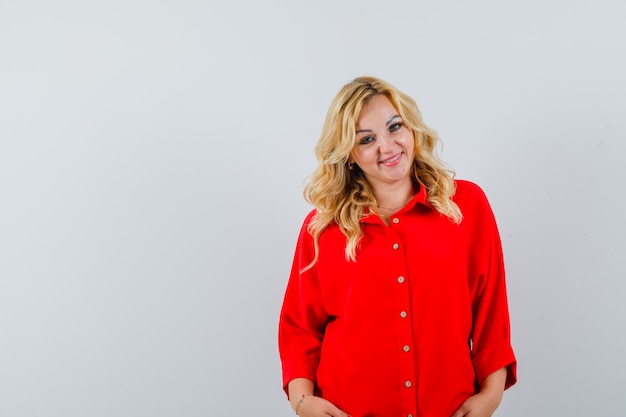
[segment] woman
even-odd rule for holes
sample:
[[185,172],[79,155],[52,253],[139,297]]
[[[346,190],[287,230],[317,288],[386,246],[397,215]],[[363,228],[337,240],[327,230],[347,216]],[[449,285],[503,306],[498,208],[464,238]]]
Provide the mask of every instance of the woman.
[[471,182],[456,180],[436,155],[437,135],[424,124],[414,100],[379,78],[361,77],[345,85],[332,102],[316,150],[319,165],[305,186],[305,198],[315,207],[302,226],[280,316],[279,343],[285,389],[296,414],[302,417],[443,417],[490,417],[500,403],[504,389],[516,383],[516,361],[510,342],[509,321],[501,243],[493,214],[482,190]]

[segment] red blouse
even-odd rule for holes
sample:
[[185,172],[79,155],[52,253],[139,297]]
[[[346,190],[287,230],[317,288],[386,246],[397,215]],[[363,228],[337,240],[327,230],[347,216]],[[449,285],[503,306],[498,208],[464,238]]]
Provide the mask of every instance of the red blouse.
[[314,211],[307,216],[301,230],[280,316],[279,331],[279,349],[282,362],[284,389],[292,378],[303,377],[315,382],[316,394],[325,398],[353,417],[445,417],[451,415],[477,388],[486,376],[503,367],[508,367],[507,388],[516,382],[516,360],[510,342],[510,329],[501,243],[493,214],[483,191],[476,184],[458,180],[454,200],[463,213],[463,220],[458,226],[436,211],[426,200],[426,190],[423,186],[409,204],[392,216],[388,227],[377,215],[362,218],[363,235],[355,263],[345,259],[345,237],[336,225],[328,226],[320,236],[319,260],[311,270],[299,272],[314,259],[313,239],[306,229]]

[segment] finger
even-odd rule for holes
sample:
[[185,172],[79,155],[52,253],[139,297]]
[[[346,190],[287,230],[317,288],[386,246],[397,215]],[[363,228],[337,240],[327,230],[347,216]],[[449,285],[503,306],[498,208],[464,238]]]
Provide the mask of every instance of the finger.
[[351,417],[350,415],[341,410],[337,407],[331,404],[329,412],[328,410],[327,413],[330,417]]
[[335,411],[337,412],[332,412],[328,413],[329,417],[352,417],[352,416],[340,410]]
[[465,409],[462,407],[458,409],[450,416],[453,417],[463,417],[467,414],[466,413]]

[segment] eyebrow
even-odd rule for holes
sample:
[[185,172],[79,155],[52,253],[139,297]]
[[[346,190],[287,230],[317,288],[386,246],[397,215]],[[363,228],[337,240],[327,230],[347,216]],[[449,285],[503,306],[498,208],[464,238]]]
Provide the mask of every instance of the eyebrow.
[[[395,119],[401,117],[398,115],[393,115],[385,124],[385,126],[387,126]],[[371,132],[373,131],[370,129],[359,129],[361,130],[357,130],[356,133]]]

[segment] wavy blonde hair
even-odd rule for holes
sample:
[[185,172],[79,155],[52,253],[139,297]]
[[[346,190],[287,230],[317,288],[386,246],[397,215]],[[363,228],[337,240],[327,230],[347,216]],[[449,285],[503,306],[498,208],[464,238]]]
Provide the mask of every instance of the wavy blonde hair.
[[315,214],[308,226],[308,231],[314,237],[315,249],[315,259],[304,269],[308,269],[316,263],[319,256],[319,237],[323,230],[332,223],[336,223],[346,238],[345,256],[347,260],[356,261],[357,247],[363,234],[360,221],[367,211],[374,212],[377,205],[372,189],[360,168],[355,165],[353,170],[348,168],[348,160],[352,151],[356,144],[356,126],[362,108],[372,96],[383,94],[388,98],[399,113],[404,123],[414,133],[415,153],[412,170],[415,181],[424,186],[428,192],[427,200],[435,209],[455,223],[460,223],[462,218],[461,210],[451,199],[455,191],[454,172],[443,163],[437,155],[439,139],[435,131],[425,125],[417,105],[413,99],[383,80],[372,77],[359,77],[344,86],[335,97],[329,108],[321,135],[315,148],[315,152],[319,165],[306,182],[304,190],[304,198],[317,209]]

